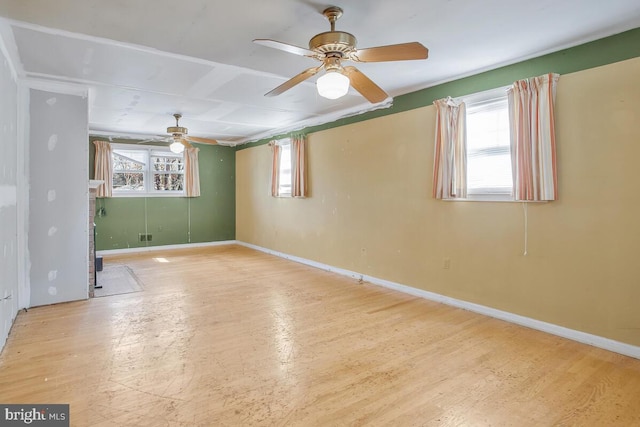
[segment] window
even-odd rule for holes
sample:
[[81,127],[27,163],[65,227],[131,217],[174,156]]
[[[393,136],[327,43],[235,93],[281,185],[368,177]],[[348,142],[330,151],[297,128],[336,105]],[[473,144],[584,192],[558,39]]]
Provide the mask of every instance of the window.
[[284,197],[291,197],[292,191],[292,164],[291,143],[290,139],[286,139],[278,142],[280,148],[280,156],[278,164],[279,165],[278,176],[278,195]]
[[508,103],[507,99],[506,88],[501,88],[496,90],[476,94],[463,99],[466,105],[467,149],[467,191],[469,199],[511,200],[512,190],[512,178]]
[[113,196],[148,196],[171,195],[180,196],[184,194],[184,159],[182,154],[174,154],[166,147],[149,147],[139,148],[131,145],[113,144]]
[[268,143],[271,153],[271,166],[270,193],[272,197],[284,197],[303,198],[307,197],[306,166],[306,147],[306,136],[295,136],[277,141],[273,140]]
[[184,161],[182,155],[169,154],[165,153],[152,152],[151,159],[153,178],[153,191],[178,191],[182,192],[184,187]]
[[146,166],[146,154],[144,151],[122,150],[113,150],[113,187],[114,191],[124,191],[145,192],[144,178]]

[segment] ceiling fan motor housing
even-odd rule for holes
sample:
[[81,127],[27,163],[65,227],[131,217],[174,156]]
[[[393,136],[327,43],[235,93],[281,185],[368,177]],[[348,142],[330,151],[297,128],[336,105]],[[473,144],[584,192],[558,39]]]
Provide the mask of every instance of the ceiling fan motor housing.
[[357,42],[356,37],[349,33],[338,31],[331,31],[318,34],[311,39],[309,43],[309,48],[314,51],[323,54],[333,54],[337,53],[344,57],[355,51]]
[[186,135],[188,132],[187,128],[178,126],[167,127],[167,133],[173,134],[174,136],[178,135],[178,136],[182,135]]
[[183,127],[179,126],[179,119],[183,116],[179,113],[172,114],[173,115],[176,121],[176,126],[168,127],[167,129],[167,133],[169,133],[173,135],[174,139],[180,137],[184,135],[187,135],[188,131],[186,127]]

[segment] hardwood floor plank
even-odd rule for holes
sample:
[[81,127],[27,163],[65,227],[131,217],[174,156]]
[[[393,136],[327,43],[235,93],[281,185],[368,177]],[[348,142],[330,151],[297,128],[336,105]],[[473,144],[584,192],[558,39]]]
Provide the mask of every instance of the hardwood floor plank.
[[70,403],[72,426],[195,426],[280,425],[284,426],[395,425],[403,426],[494,425],[640,425],[640,361],[554,336],[333,274],[238,246],[224,246],[105,257],[104,263],[126,264],[144,284],[144,291],[31,309],[19,314],[0,360],[0,403]]

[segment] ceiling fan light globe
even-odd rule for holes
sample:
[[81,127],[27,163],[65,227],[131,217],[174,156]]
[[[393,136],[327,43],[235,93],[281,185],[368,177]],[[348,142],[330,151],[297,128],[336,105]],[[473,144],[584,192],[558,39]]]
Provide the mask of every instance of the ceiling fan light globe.
[[328,71],[317,80],[317,88],[319,95],[328,99],[337,99],[347,94],[350,82],[349,78],[338,71]]
[[170,144],[169,149],[170,147],[171,152],[178,154],[182,153],[183,152],[185,147],[184,146],[181,142],[175,141],[174,142]]

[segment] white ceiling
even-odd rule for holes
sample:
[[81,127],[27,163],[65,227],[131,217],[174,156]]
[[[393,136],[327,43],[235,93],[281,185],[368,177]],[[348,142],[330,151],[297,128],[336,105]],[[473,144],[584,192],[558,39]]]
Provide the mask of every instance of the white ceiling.
[[[213,138],[237,144],[389,105],[390,100],[374,107],[352,89],[346,97],[332,101],[317,96],[314,77],[275,98],[262,95],[307,68],[318,65],[315,61],[251,43],[254,38],[269,38],[306,48],[311,36],[329,30],[329,24],[320,12],[332,4],[308,0],[236,0],[225,2],[214,0],[147,0],[125,1],[84,0],[0,0],[0,35],[21,76],[88,85],[90,96],[89,126],[92,133],[120,135],[164,135],[165,128],[174,124],[172,114],[179,111],[184,117],[181,123],[195,136]],[[336,28],[356,35],[359,48],[418,41],[430,49],[428,60],[357,64],[358,68],[392,96],[396,96],[617,33],[640,26],[640,0],[539,0],[535,2],[515,0],[341,0],[334,4],[345,9]]]

